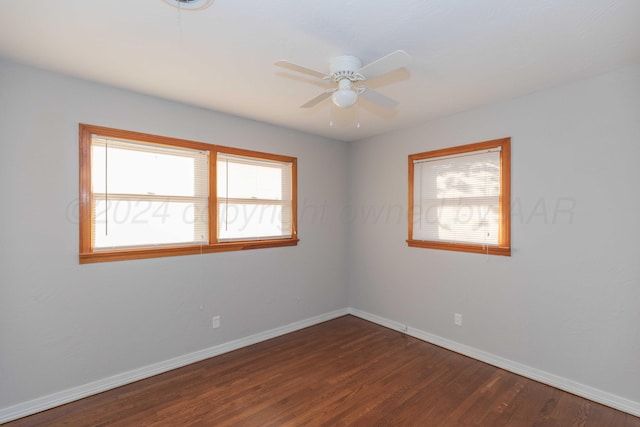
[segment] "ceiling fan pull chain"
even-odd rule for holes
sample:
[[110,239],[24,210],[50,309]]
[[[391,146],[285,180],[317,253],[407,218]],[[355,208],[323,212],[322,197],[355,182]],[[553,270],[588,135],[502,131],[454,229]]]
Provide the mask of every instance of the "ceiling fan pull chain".
[[329,126],[332,127],[334,126],[334,111],[333,107],[329,109]]

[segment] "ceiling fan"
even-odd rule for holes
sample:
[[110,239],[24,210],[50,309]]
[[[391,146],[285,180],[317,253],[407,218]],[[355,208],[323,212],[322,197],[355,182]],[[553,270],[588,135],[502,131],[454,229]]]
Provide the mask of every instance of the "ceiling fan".
[[329,74],[318,71],[284,60],[277,61],[274,65],[337,83],[337,87],[325,91],[304,104],[299,108],[311,108],[330,97],[336,106],[343,108],[349,108],[355,104],[359,96],[361,96],[385,109],[392,109],[398,105],[397,101],[361,84],[362,82],[406,66],[412,61],[410,55],[401,50],[397,50],[363,66],[361,60],[354,56],[340,56],[330,59]]

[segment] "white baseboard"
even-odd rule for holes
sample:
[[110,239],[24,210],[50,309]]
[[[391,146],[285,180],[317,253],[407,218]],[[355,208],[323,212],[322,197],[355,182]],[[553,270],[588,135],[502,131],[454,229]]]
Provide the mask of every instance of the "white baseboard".
[[354,308],[349,308],[349,313],[353,315],[391,329],[399,331],[411,336],[497,367],[531,379],[585,398],[636,416],[640,416],[640,402],[633,401],[556,375],[512,361],[442,337],[422,331],[394,321]]
[[344,308],[283,326],[226,343],[129,371],[83,385],[55,393],[5,408],[0,409],[0,424],[36,413],[140,380],[238,349],[289,333],[348,314],[349,310]]
[[0,409],[0,424],[6,422],[33,414],[165,372],[292,332],[348,314],[353,315],[391,329],[399,331],[411,336],[520,375],[577,395],[636,416],[640,416],[640,403],[537,369],[447,339],[355,308],[345,308],[320,315],[219,345],[150,365],[35,399],[9,407]]

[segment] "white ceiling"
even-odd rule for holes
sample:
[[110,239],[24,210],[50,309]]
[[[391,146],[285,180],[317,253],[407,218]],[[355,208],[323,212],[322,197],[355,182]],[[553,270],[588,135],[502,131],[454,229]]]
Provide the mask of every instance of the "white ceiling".
[[[640,0],[214,0],[210,7],[200,11],[181,10],[159,0],[1,0],[0,5],[0,57],[160,97],[347,141],[360,139],[502,99],[506,99],[640,62]],[[366,82],[369,86],[401,103],[393,112],[383,110],[361,99],[353,109],[340,110],[327,100],[307,111],[297,107],[323,91],[328,83],[272,65],[281,58],[325,72],[331,57],[348,54],[360,57],[365,64],[399,48],[414,57],[410,66]]]

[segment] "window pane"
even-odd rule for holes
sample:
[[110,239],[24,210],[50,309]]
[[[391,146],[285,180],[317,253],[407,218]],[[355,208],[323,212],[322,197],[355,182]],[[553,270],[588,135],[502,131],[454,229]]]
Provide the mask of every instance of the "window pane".
[[291,237],[291,230],[290,215],[285,214],[291,210],[290,204],[286,206],[269,204],[248,204],[220,203],[219,207],[218,236],[220,240],[229,239],[242,239],[284,237]]
[[413,238],[418,240],[472,243],[487,245],[498,245],[499,241],[500,162],[500,151],[470,153],[446,158],[435,158],[417,162],[414,166],[414,211],[414,221]]
[[289,166],[278,162],[274,162],[270,165],[264,162],[258,162],[244,161],[233,157],[219,156],[217,166],[217,177],[218,197],[224,197],[246,199],[283,200],[283,168]]
[[93,219],[94,223],[92,241],[93,247],[99,249],[184,244],[203,241],[208,244],[208,153],[184,148],[103,138],[94,136],[92,140],[92,169],[91,179],[94,203]]
[[148,246],[168,244],[200,242],[208,243],[208,237],[205,233],[207,220],[206,201],[200,203],[180,202],[163,202],[143,200],[136,201],[128,200],[97,200],[95,204],[95,248],[108,248],[124,246]]
[[[156,195],[199,196],[206,194],[206,188],[195,185],[196,176],[201,168],[206,167],[206,154],[195,156],[176,155],[150,151],[138,151],[109,146],[109,143],[102,145],[94,145],[92,153],[92,181],[93,191],[97,193],[104,193],[105,189],[110,193]],[[134,147],[140,144],[130,144]]]
[[498,245],[499,220],[497,205],[498,201],[489,204],[467,203],[462,199],[458,199],[436,206],[429,204],[423,204],[422,211],[424,216],[422,220],[426,226],[418,227],[415,231],[415,238],[420,240],[477,243],[488,245]]
[[235,156],[219,153],[217,163],[218,213],[218,240],[236,240],[281,237],[292,237],[291,223],[292,209],[291,199],[292,195],[291,164],[269,160]]

